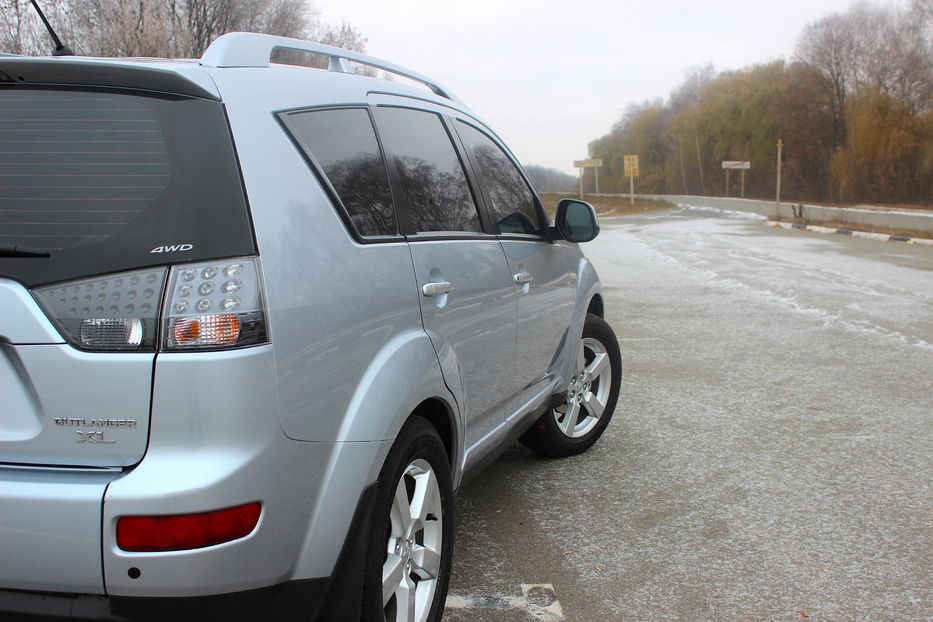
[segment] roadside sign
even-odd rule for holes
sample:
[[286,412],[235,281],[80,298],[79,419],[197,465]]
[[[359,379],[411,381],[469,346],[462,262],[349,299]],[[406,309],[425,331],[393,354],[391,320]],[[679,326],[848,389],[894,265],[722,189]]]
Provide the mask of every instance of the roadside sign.
[[630,178],[630,201],[631,205],[634,205],[634,177],[639,176],[639,160],[637,154],[633,154],[629,155],[624,155],[624,175]]
[[602,166],[603,162],[602,159],[589,159],[585,160],[578,160],[574,161],[574,167],[580,169],[579,187],[581,200],[583,197],[583,168],[594,168],[595,184],[595,191],[597,195],[599,194],[598,179],[598,169]]
[[730,197],[730,191],[729,174],[732,169],[741,170],[741,195],[744,199],[744,188],[745,184],[744,180],[745,174],[745,170],[750,169],[751,165],[751,161],[722,161],[722,167],[726,172],[726,196]]

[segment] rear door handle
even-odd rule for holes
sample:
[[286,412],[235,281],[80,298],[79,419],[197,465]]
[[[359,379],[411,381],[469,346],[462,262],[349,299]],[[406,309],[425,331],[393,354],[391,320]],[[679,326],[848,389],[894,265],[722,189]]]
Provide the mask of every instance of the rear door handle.
[[453,287],[452,283],[444,281],[442,282],[435,282],[424,284],[422,288],[423,295],[427,297],[431,297],[443,294],[446,294],[452,291]]
[[514,281],[519,284],[530,283],[533,279],[532,274],[526,271],[524,271],[513,275]]

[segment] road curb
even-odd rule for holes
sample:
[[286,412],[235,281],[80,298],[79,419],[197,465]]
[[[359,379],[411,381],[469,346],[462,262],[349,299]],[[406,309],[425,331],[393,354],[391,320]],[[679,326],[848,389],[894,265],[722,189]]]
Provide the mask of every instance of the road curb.
[[804,225],[781,221],[767,221],[768,226],[785,228],[783,229],[803,230],[822,233],[836,234],[867,239],[872,239],[880,241],[889,241],[906,243],[912,245],[918,245],[933,246],[933,239],[917,238],[845,229],[812,225]]

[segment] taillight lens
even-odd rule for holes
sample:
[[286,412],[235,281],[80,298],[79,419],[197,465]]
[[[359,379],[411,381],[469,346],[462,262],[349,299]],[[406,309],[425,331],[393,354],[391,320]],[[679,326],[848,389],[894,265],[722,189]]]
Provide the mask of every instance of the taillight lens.
[[163,315],[163,349],[172,350],[207,349],[251,345],[266,342],[266,328],[257,263],[255,259],[239,259],[175,266],[171,270]]
[[161,267],[63,283],[33,290],[34,296],[67,339],[82,349],[103,351],[190,350],[222,349],[260,344],[268,341],[257,258],[238,258],[205,263],[176,265],[170,269]]
[[258,523],[261,513],[261,503],[255,502],[237,507],[197,514],[166,516],[131,516],[121,517],[117,523],[117,543],[120,549],[133,552],[152,552],[185,550],[203,548],[242,538],[252,533]]
[[36,299],[72,342],[85,349],[148,350],[154,349],[166,267],[123,273],[106,277],[79,280],[34,290]]

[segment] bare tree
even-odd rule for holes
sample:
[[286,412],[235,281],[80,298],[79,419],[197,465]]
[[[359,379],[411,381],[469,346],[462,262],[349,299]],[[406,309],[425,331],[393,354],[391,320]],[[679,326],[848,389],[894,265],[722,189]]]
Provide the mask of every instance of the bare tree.
[[[42,54],[48,54],[54,46],[46,30],[28,0],[0,0],[0,15],[4,18],[0,22],[0,52],[37,55]],[[41,5],[46,14],[58,26],[62,19],[67,2],[63,0],[44,0]],[[58,34],[63,34],[65,30],[64,26]]]
[[[366,38],[348,23],[334,26],[323,21],[311,0],[270,0],[259,2],[248,0],[44,0],[41,4],[65,42],[79,54],[98,56],[200,57],[213,40],[225,33],[235,31],[259,32],[297,38],[312,38],[322,42],[359,51],[365,51]],[[5,17],[0,29],[0,51],[31,54],[49,53],[48,35],[26,0],[0,0],[0,12]]]
[[827,94],[830,102],[835,146],[840,147],[845,143],[845,108],[848,97],[854,86],[856,75],[855,41],[849,16],[845,14],[832,14],[806,26],[798,41],[797,48],[798,59],[814,71]]
[[848,11],[827,16],[805,27],[797,45],[797,59],[816,73],[828,95],[832,111],[836,147],[845,144],[845,118],[847,100],[855,93],[871,89],[907,102],[915,113],[929,110],[933,104],[933,0],[914,0],[909,7],[879,6],[863,2],[853,5]]

